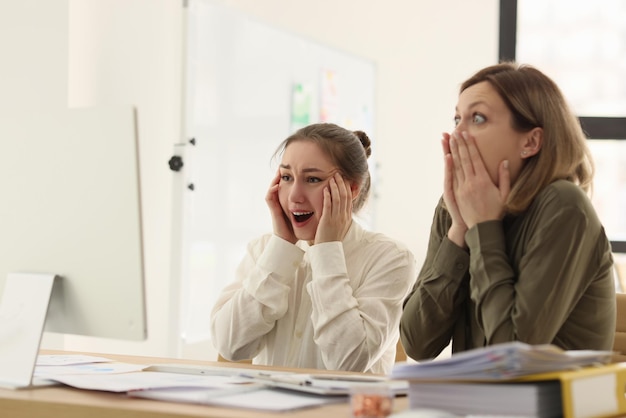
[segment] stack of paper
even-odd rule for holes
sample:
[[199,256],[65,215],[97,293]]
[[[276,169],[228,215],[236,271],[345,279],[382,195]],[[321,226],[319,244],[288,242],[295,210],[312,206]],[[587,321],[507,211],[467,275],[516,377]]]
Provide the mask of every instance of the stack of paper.
[[391,377],[409,380],[409,404],[411,409],[429,408],[436,409],[463,416],[470,415],[493,415],[545,417],[603,417],[626,413],[626,398],[624,394],[626,383],[626,363],[608,364],[612,353],[608,351],[582,350],[565,351],[551,345],[531,346],[517,341],[454,354],[450,358],[415,364],[404,363],[395,365]]
[[481,380],[508,379],[516,377],[539,373],[574,369],[594,364],[605,364],[611,360],[612,351],[586,350],[563,350],[553,345],[531,345],[515,341],[476,349],[454,354],[450,358],[434,360],[418,363],[399,363],[394,366],[391,377],[395,379],[422,380]]

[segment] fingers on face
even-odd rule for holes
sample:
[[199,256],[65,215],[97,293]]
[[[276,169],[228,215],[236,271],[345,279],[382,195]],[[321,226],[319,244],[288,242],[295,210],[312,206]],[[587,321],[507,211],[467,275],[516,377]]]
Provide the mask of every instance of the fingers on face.
[[454,133],[449,142],[450,146],[450,153],[452,157],[453,170],[454,176],[454,181],[457,183],[464,179],[463,164],[459,148],[459,141],[457,136]]
[[332,207],[335,214],[338,209],[338,206],[341,202],[341,189],[343,186],[343,180],[339,174],[335,173],[329,182],[330,189],[332,202],[333,203]]
[[460,162],[465,176],[469,176],[474,174],[473,166],[468,145],[467,140],[467,135],[464,131],[463,136],[462,136],[455,132],[455,138],[458,145],[458,153],[460,158]]
[[444,189],[451,189],[453,185],[454,175],[455,175],[454,170],[454,165],[452,155],[448,153],[444,157]]
[[442,145],[444,155],[450,154],[450,134],[444,132],[442,135],[441,143]]
[[276,173],[271,182],[270,187],[274,186],[279,184],[281,177],[280,168]]
[[473,172],[478,173],[486,173],[486,169],[483,162],[482,163],[482,158],[475,143],[475,139],[465,132],[463,134],[465,139],[466,147],[468,151],[469,158]]
[[266,199],[268,199],[274,195],[278,190],[281,177],[280,172],[278,169],[270,184],[268,190],[266,197]]
[[332,201],[330,187],[325,187],[323,191],[323,211],[322,215],[324,215],[328,213],[330,213]]
[[278,192],[279,187],[278,184],[274,184],[276,185],[273,185],[269,188],[265,198],[266,202],[279,203]]
[[280,177],[279,171],[274,177],[267,191],[265,198],[266,201],[272,208],[280,206],[279,199]]
[[463,181],[466,177],[473,176],[476,172],[476,168],[481,168],[482,159],[475,144],[474,139],[466,132],[460,134],[455,131],[450,140],[451,155],[452,154],[458,180]]
[[349,182],[344,180],[340,173],[335,173],[329,181],[329,187],[328,187],[333,204],[333,209],[338,213],[345,211],[348,206],[351,202],[351,193],[350,186]]
[[510,173],[508,167],[509,162],[505,160],[501,164],[499,168],[499,177],[498,182],[501,195],[503,201],[505,201],[508,196],[510,192]]

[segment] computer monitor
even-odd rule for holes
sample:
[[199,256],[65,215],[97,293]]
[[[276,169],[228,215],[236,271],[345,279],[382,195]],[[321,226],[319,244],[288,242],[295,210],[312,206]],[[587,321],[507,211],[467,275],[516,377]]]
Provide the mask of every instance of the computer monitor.
[[[120,108],[56,109],[14,111],[0,116],[0,280],[0,297],[9,273],[28,273],[56,275],[46,322],[46,331],[127,340],[144,340],[147,335],[144,280],[141,210],[136,115],[131,106]],[[0,317],[0,341],[2,337],[2,323],[9,319]]]

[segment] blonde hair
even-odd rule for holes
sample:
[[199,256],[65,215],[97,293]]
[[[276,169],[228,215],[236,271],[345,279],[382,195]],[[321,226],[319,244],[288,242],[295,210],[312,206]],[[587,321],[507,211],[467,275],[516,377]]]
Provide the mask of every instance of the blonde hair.
[[515,214],[526,210],[538,193],[555,180],[564,179],[579,185],[585,192],[590,192],[594,173],[593,161],[586,142],[587,140],[578,120],[571,111],[557,84],[540,71],[529,65],[517,64],[513,62],[505,62],[481,69],[461,85],[460,92],[478,83],[485,81],[489,82],[503,99],[512,114],[512,128],[519,132],[527,132],[539,126],[543,129],[543,140],[541,149],[537,154],[526,159],[519,175],[512,187],[506,205],[507,212]]

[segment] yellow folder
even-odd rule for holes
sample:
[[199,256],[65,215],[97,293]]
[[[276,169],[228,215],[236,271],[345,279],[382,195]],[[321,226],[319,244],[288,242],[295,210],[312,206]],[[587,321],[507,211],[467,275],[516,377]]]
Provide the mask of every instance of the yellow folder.
[[586,367],[575,370],[536,374],[514,379],[517,382],[527,382],[556,380],[560,381],[563,411],[563,417],[568,418],[597,417],[608,417],[626,414],[626,362]]

